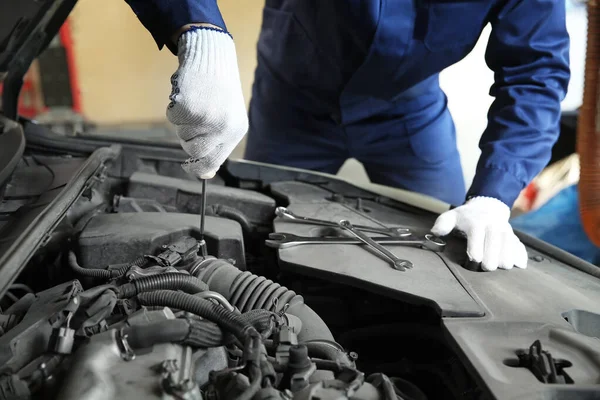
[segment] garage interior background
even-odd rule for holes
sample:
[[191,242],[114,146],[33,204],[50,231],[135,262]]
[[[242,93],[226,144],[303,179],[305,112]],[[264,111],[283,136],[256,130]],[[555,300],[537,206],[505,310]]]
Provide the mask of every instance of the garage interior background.
[[[148,32],[144,29],[124,0],[80,0],[69,20],[73,43],[74,60],[80,94],[81,110],[86,119],[99,125],[98,133],[114,131],[115,125],[128,127],[129,134],[142,139],[176,139],[166,120],[165,110],[170,92],[170,77],[177,67],[177,59],[167,50],[159,51]],[[479,155],[478,141],[486,125],[488,108],[493,99],[487,94],[493,81],[493,74],[485,64],[484,55],[490,29],[488,25],[474,50],[465,60],[441,73],[442,86],[449,98],[449,105],[457,127],[458,143],[467,184],[471,182]],[[235,40],[245,99],[249,103],[256,59],[256,45],[261,25],[263,1],[255,0],[220,0],[219,4],[227,24]],[[574,110],[581,104],[586,40],[586,11],[578,2],[567,0],[568,14],[567,25],[571,38],[572,79],[567,97],[563,103],[563,110]],[[340,171],[340,175],[355,180],[368,180],[359,162],[350,159]],[[242,157],[244,143],[240,143],[232,157]]]

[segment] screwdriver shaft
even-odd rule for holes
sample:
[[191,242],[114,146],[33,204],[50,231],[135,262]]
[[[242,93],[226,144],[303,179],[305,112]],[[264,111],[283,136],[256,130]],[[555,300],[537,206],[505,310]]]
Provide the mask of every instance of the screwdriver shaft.
[[206,188],[206,179],[202,179],[202,187],[201,204],[200,227],[200,242],[202,255],[206,257],[206,243],[204,239],[205,224],[206,204],[207,193]]
[[201,207],[201,213],[200,226],[200,230],[201,240],[204,240],[205,219],[206,207],[206,179],[202,179],[202,186]]

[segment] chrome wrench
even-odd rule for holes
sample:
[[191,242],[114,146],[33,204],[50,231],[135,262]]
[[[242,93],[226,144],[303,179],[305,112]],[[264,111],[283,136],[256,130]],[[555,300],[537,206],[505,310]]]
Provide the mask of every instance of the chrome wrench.
[[394,269],[403,270],[413,267],[413,263],[408,260],[404,260],[399,258],[380,244],[371,239],[371,238],[362,232],[354,228],[354,226],[347,220],[341,220],[338,225],[349,232],[362,242],[364,243],[379,254],[381,258],[388,261]]
[[[302,245],[319,244],[359,244],[363,243],[359,239],[351,237],[304,237],[289,233],[281,233],[277,232],[269,234],[269,238],[264,243],[269,247],[279,249],[284,249]],[[428,234],[423,237],[404,237],[400,238],[394,237],[371,237],[370,239],[380,244],[422,247],[433,251],[442,252],[447,244],[441,239],[431,234]]]
[[[275,215],[287,221],[292,221],[298,223],[311,224],[339,228],[339,223],[317,219],[298,215],[284,207],[276,207]],[[378,228],[359,225],[354,225],[354,229],[366,232],[395,237],[400,237],[409,236],[412,234],[410,230],[411,229],[398,227],[391,228],[383,227]]]

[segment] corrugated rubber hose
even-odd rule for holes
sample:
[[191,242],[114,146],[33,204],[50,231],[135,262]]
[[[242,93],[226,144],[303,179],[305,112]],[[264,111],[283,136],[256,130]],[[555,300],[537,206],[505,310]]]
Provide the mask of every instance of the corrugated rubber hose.
[[131,267],[136,266],[140,267],[144,266],[147,260],[142,256],[131,262],[117,269],[89,268],[84,268],[79,265],[75,254],[73,251],[69,251],[68,256],[68,262],[70,267],[76,274],[88,277],[103,279],[111,279],[123,276]]
[[180,290],[188,293],[193,294],[208,290],[208,286],[198,278],[181,273],[173,272],[157,275],[153,275],[137,279],[132,282],[123,285],[118,288],[118,294],[120,298],[129,298],[142,293],[157,290]]
[[242,271],[223,260],[217,259],[207,261],[203,268],[197,273],[198,278],[208,284],[210,290],[220,293],[234,306],[244,313],[254,309],[264,309],[279,313],[287,306],[286,313],[298,317],[302,322],[302,329],[298,338],[301,342],[313,340],[326,340],[333,341],[333,337],[328,327],[318,315],[304,303],[303,298],[292,291],[264,277],[255,275],[246,271]]

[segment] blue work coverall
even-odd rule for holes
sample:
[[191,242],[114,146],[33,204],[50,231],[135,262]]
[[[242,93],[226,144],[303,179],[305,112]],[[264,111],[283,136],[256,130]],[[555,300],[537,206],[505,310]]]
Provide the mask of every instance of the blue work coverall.
[[[486,53],[486,64],[494,71],[495,83],[490,91],[495,100],[488,113],[488,125],[479,144],[482,151],[475,178],[467,196],[491,196],[511,206],[520,192],[547,163],[559,130],[560,104],[566,93],[569,79],[569,38],[566,29],[565,0],[266,0],[258,46],[258,60],[249,113],[250,123],[246,159],[335,173],[347,158],[353,157],[362,162],[372,181],[430,195],[454,205],[464,203],[466,191],[457,147],[454,124],[447,107],[447,99],[439,85],[439,72],[462,59],[472,50],[486,24],[491,23],[492,30]],[[161,48],[164,44],[177,52],[169,37],[185,24],[206,22],[227,29],[215,0],[126,0]]]

